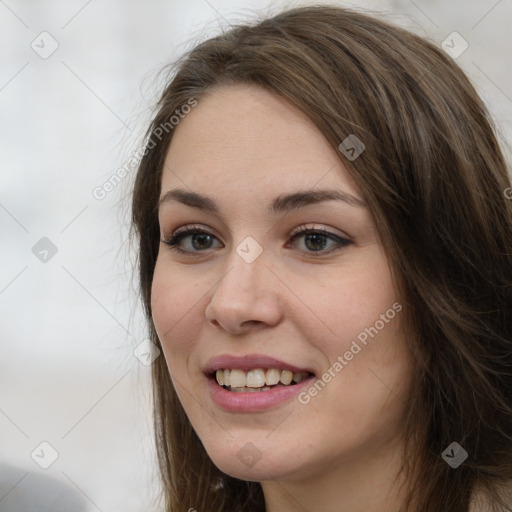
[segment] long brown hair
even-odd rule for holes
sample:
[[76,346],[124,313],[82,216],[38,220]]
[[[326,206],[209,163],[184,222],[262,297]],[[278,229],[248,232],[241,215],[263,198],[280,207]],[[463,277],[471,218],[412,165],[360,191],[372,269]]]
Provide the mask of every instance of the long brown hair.
[[[355,135],[366,147],[355,161],[339,154],[372,211],[401,299],[408,342],[418,364],[405,427],[406,441],[402,470],[411,484],[402,510],[467,512],[477,489],[490,496],[489,511],[506,510],[503,488],[512,481],[512,217],[512,202],[505,192],[512,184],[487,110],[463,72],[443,51],[420,37],[362,13],[334,6],[318,5],[288,10],[252,24],[239,25],[195,47],[176,63],[147,133],[148,146],[136,176],[132,207],[132,223],[139,242],[139,271],[141,294],[153,342],[160,346],[152,321],[150,297],[153,273],[159,248],[158,204],[164,160],[174,131],[168,120],[193,99],[198,100],[216,87],[240,83],[255,84],[286,99],[307,115],[335,149],[348,135]],[[261,484],[239,480],[221,472],[210,460],[178,400],[163,356],[153,362],[154,421],[156,442],[167,510],[174,512],[265,511]],[[469,457],[455,470],[440,455],[453,442],[460,443]]]

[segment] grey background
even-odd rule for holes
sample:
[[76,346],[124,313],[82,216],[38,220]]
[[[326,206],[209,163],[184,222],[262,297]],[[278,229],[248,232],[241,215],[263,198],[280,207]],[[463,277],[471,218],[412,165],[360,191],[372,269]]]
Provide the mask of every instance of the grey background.
[[[197,0],[159,1],[112,0],[30,1],[0,0],[0,92],[1,124],[0,223],[1,233],[0,272],[0,509],[5,512],[62,510],[135,512],[158,510],[149,385],[150,368],[136,358],[133,351],[144,339],[144,324],[130,275],[135,253],[128,243],[129,193],[135,171],[127,165],[127,177],[101,201],[92,192],[122,166],[139,146],[159,84],[155,72],[198,41],[218,33],[219,28],[255,15],[310,2],[266,2]],[[512,0],[330,2],[384,11],[384,17],[440,43],[456,30],[470,46],[457,60],[472,79],[495,118],[504,142],[510,143],[512,130],[512,68],[510,64]],[[46,440],[59,456],[46,470],[37,463],[49,464],[53,451],[38,446]],[[59,44],[54,54],[46,55],[52,45]]]

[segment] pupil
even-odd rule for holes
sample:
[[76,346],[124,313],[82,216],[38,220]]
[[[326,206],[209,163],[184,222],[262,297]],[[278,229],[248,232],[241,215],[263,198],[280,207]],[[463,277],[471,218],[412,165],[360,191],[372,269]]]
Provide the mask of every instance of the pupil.
[[325,235],[319,234],[311,234],[306,236],[306,245],[308,246],[308,241],[312,239],[312,238],[317,240],[317,244],[315,247],[315,241],[313,247],[308,247],[309,248],[318,249],[322,249],[325,244],[326,243],[318,243],[319,238],[322,242],[325,242]]
[[[194,237],[194,241],[197,241],[199,238],[199,248],[204,248],[204,244],[200,241],[206,239],[211,235],[201,234],[196,234]],[[207,246],[207,241],[206,244]],[[195,248],[197,248],[196,246]]]

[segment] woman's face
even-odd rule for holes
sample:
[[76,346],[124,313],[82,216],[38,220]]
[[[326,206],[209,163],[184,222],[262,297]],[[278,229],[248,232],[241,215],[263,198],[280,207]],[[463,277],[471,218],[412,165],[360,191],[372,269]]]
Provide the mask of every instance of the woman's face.
[[[402,306],[392,283],[389,266],[370,213],[338,154],[309,120],[282,99],[254,86],[237,85],[220,88],[201,98],[197,106],[176,126],[163,171],[159,218],[162,240],[167,241],[178,231],[191,228],[201,231],[177,238],[175,248],[161,242],[152,285],[152,315],[176,391],[192,425],[214,463],[228,475],[247,480],[296,480],[317,476],[377,454],[397,452],[414,368],[400,326]],[[215,369],[238,390],[234,391],[221,387],[211,375]],[[337,192],[338,199],[321,200],[320,191]],[[200,202],[186,193],[205,197]]]

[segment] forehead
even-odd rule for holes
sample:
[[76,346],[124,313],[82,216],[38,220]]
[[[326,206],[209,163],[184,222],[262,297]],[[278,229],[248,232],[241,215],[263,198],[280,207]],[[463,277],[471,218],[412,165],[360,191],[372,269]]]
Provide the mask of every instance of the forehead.
[[309,188],[316,186],[341,188],[355,194],[357,189],[336,151],[306,115],[279,96],[256,86],[246,85],[230,85],[213,90],[198,100],[198,105],[187,114],[174,129],[173,137],[166,157],[162,179],[162,192],[173,187],[200,189],[205,192],[213,187],[228,192],[251,190],[255,192],[278,191],[284,187]]

